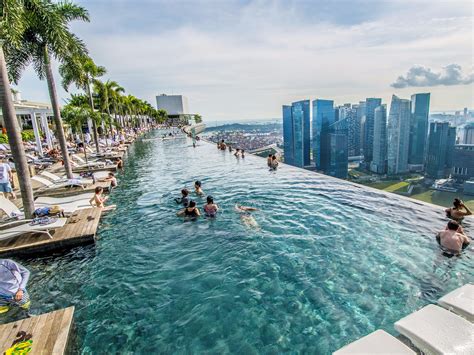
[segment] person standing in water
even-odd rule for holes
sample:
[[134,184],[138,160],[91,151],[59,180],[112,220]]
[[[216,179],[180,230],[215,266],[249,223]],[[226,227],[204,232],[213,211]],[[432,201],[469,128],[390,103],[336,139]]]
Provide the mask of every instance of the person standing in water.
[[193,218],[194,219],[200,216],[201,215],[199,210],[196,206],[196,202],[192,200],[188,203],[190,204],[185,208],[177,213],[177,216],[181,216]]
[[267,165],[270,169],[272,166],[272,154],[269,154],[267,158]]
[[204,194],[204,193],[201,187],[201,182],[199,181],[195,181],[194,188],[195,186],[195,193],[199,196],[203,196]]
[[218,205],[214,203],[213,197],[211,196],[207,196],[207,202],[205,206],[204,207],[205,214],[209,217],[214,217],[217,215],[218,209]]
[[469,238],[465,234],[462,228],[458,222],[453,220],[449,221],[445,230],[441,231],[437,234],[437,239],[441,246],[448,250],[450,252],[458,254],[470,243]]

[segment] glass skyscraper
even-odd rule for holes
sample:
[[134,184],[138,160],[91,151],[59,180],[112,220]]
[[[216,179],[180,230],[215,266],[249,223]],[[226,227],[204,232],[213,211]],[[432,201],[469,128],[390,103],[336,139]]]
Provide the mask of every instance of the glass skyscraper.
[[410,104],[411,106],[410,100],[402,99],[393,94],[392,98],[387,128],[388,140],[387,144],[388,148],[387,155],[387,172],[391,175],[409,172],[408,171],[408,159],[410,130]]
[[448,177],[452,164],[452,159],[456,138],[456,127],[450,127],[449,122],[430,122],[429,133],[426,162],[426,174],[433,179],[439,179]]
[[426,142],[428,135],[428,124],[430,100],[430,93],[422,93],[418,94],[411,95],[411,113],[410,136],[409,151],[408,164],[419,165],[424,164],[426,149]]
[[325,173],[331,176],[344,179],[347,178],[348,168],[348,129],[349,117],[339,119],[339,120],[330,126],[329,141],[329,169]]
[[373,159],[370,165],[370,170],[376,173],[381,174],[385,174],[387,171],[387,126],[386,105],[381,105],[375,109],[374,120],[374,131],[373,154]]
[[312,102],[313,108],[313,114],[312,123],[313,127],[312,136],[312,144],[313,158],[316,164],[316,169],[321,170],[325,172],[329,171],[330,159],[330,127],[335,121],[335,113],[333,100],[327,100],[317,99]]
[[368,163],[372,162],[373,156],[374,129],[375,109],[381,105],[382,100],[379,98],[367,98],[365,102],[366,103],[365,108],[365,124],[364,131],[365,136],[364,147],[364,160]]
[[302,101],[295,102],[290,106],[285,105],[282,107],[283,113],[283,125],[284,147],[284,159],[285,163],[299,167],[303,167],[310,164],[310,100],[304,100]]

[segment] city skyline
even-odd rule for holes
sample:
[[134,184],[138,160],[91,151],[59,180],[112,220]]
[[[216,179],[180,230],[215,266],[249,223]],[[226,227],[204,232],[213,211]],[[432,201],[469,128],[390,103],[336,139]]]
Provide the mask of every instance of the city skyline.
[[[154,97],[162,93],[188,96],[191,111],[202,114],[204,120],[217,121],[241,118],[255,119],[281,117],[281,103],[298,101],[301,97],[333,99],[336,105],[348,102],[355,103],[366,97],[378,97],[388,103],[392,94],[407,98],[414,92],[431,92],[431,112],[437,112],[472,109],[472,34],[472,8],[469,2],[436,3],[423,1],[401,2],[342,1],[336,4],[324,1],[286,3],[277,1],[205,3],[162,2],[142,1],[138,5],[116,0],[111,7],[109,3],[84,0],[79,2],[89,8],[92,20],[90,24],[73,24],[74,31],[89,44],[90,52],[98,64],[107,67],[108,72],[103,79],[113,78],[135,95],[143,97],[154,105]],[[30,67],[17,87],[25,99],[48,102],[46,83],[38,80]],[[62,89],[58,91],[62,100],[67,96]],[[351,60],[347,60],[348,50]]]

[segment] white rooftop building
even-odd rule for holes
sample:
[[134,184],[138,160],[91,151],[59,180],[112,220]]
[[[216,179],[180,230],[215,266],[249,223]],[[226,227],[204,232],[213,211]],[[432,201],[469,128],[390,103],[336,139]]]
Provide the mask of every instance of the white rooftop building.
[[189,114],[188,100],[185,96],[181,95],[170,95],[163,94],[156,96],[157,110],[162,109],[166,110],[169,116],[187,114]]

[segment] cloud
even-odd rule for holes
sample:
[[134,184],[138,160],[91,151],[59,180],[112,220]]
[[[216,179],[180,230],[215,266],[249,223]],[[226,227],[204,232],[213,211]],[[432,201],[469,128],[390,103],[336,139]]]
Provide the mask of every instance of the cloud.
[[421,66],[414,66],[407,72],[406,76],[399,76],[395,82],[390,85],[395,88],[416,87],[426,87],[439,86],[466,85],[474,82],[474,73],[464,76],[460,65],[456,64],[451,64],[441,69],[441,72],[435,72],[428,68]]

